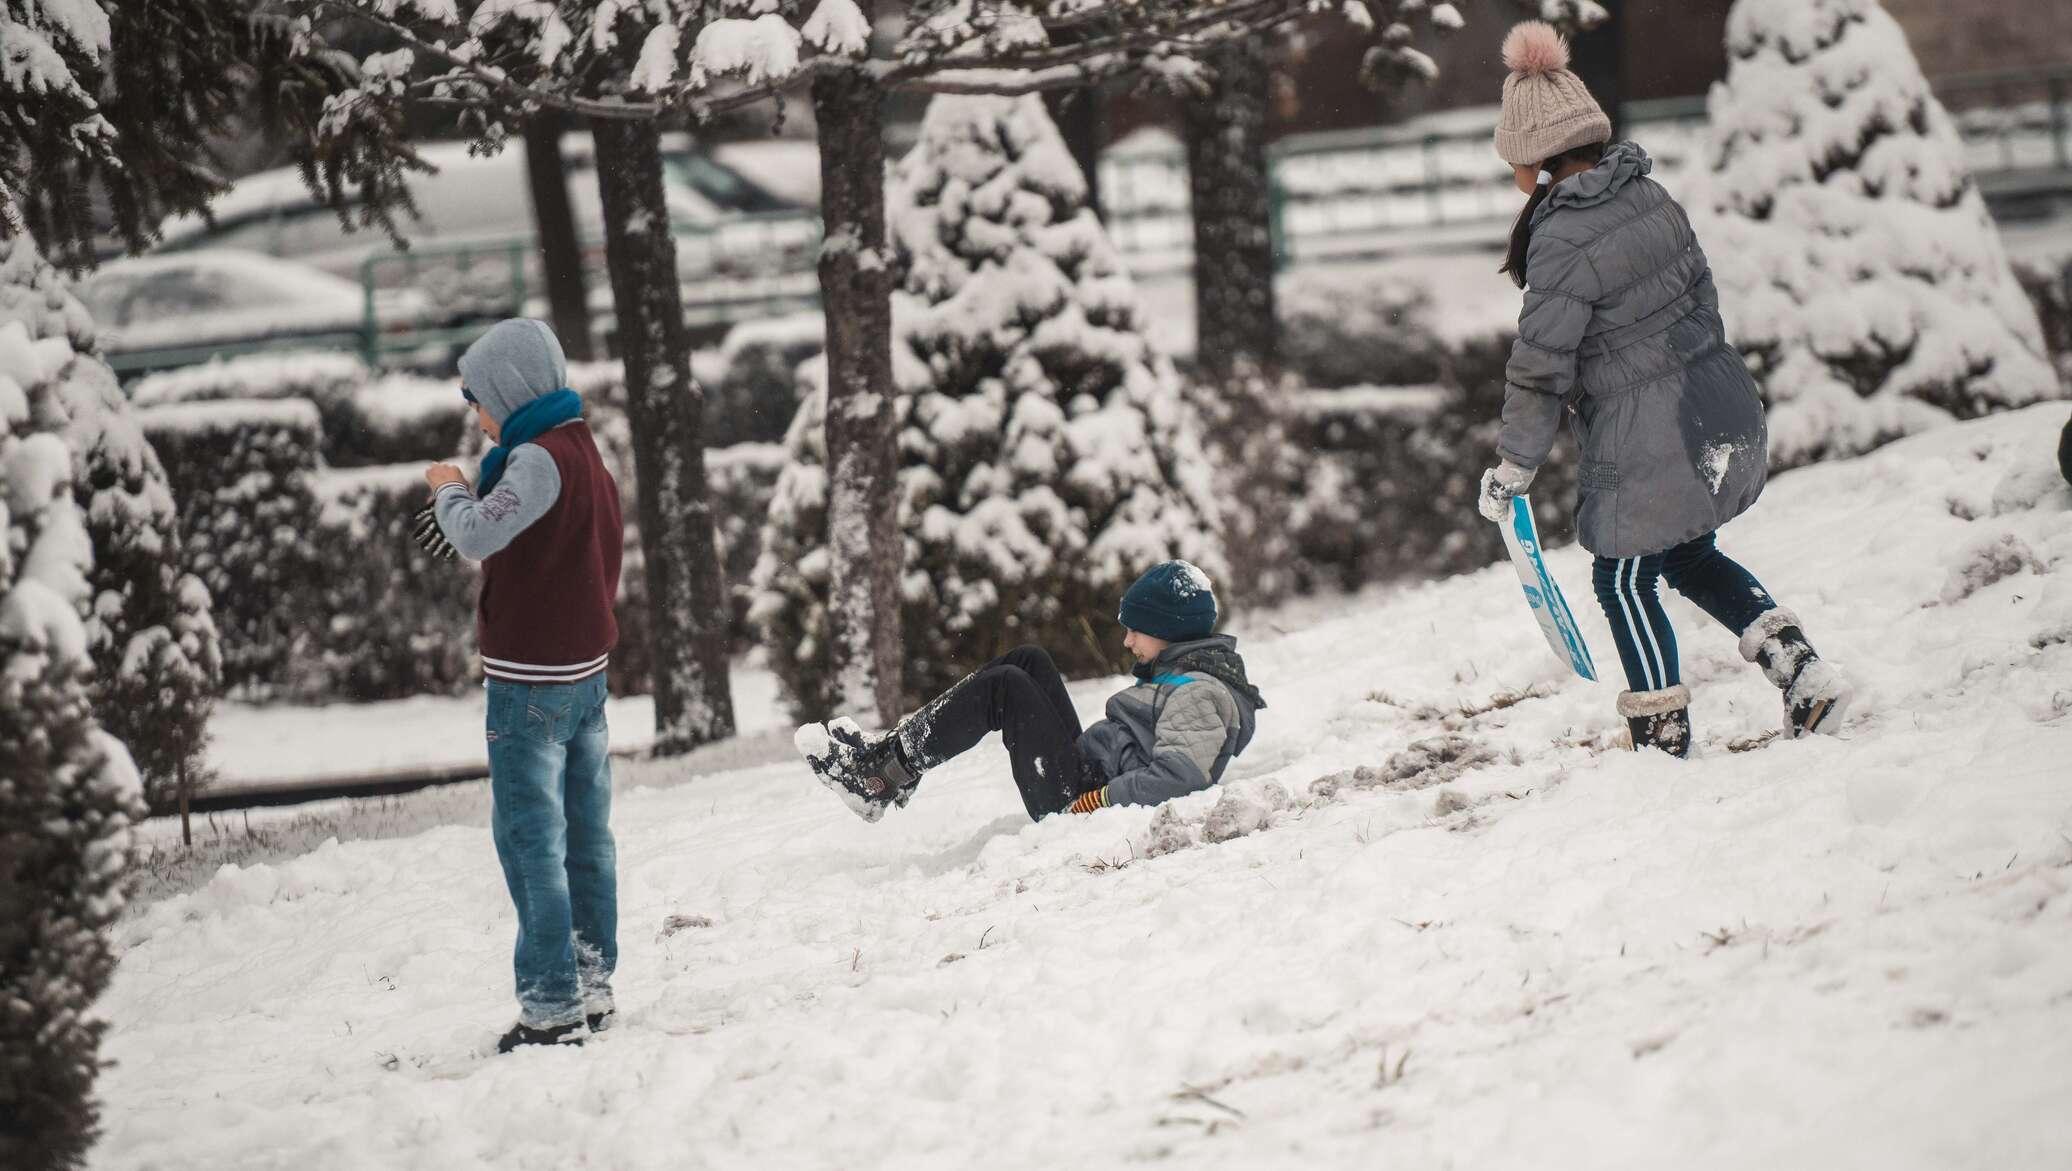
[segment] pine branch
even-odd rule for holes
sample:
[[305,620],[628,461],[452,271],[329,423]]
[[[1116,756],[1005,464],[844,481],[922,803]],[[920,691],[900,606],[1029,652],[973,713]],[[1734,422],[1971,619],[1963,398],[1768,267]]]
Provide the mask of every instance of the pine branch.
[[453,73],[460,74],[517,103],[555,109],[582,116],[637,121],[659,118],[670,111],[667,103],[594,98],[543,89],[516,80],[507,73],[462,57],[444,45],[425,40],[396,20],[373,13],[346,0],[315,0],[315,10],[349,18],[393,36],[407,48],[445,64]]

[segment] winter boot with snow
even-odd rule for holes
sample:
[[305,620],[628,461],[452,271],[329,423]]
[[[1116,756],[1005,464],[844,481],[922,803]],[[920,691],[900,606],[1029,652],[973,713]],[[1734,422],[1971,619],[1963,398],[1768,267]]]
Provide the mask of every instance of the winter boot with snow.
[[1690,691],[1681,683],[1668,688],[1650,691],[1626,691],[1621,693],[1617,702],[1618,713],[1627,720],[1631,747],[1637,751],[1642,748],[1656,748],[1678,758],[1688,758],[1692,732],[1689,717]]
[[536,1029],[520,1023],[513,1026],[498,1042],[497,1049],[498,1054],[507,1054],[520,1047],[534,1045],[581,1045],[586,1031],[585,1023],[575,1022],[566,1025],[544,1029]]
[[896,733],[869,739],[852,719],[840,717],[826,724],[803,724],[795,735],[795,744],[824,785],[840,795],[849,807],[868,822],[876,822],[892,805],[905,806],[919,782],[919,774],[907,766],[899,751]]
[[1820,658],[1803,634],[1797,615],[1786,609],[1775,608],[1758,617],[1741,636],[1740,647],[1743,658],[1760,666],[1764,674],[1783,693],[1785,735],[1794,739],[1815,732],[1837,733],[1854,693],[1848,682],[1833,665]]

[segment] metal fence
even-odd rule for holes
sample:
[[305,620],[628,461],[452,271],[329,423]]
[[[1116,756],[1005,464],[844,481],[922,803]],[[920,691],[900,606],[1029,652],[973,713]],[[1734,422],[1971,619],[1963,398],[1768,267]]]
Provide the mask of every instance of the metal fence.
[[[1284,264],[1496,242],[1520,205],[1509,168],[1490,149],[1497,107],[1480,107],[1428,116],[1400,125],[1287,137],[1268,149],[1277,258]],[[1937,96],[1951,108],[1969,165],[1985,194],[1998,205],[2040,195],[2072,194],[2072,66],[1951,77],[1935,85]],[[1182,270],[1193,261],[1187,168],[1178,140],[1155,134],[1137,145],[1126,144],[1104,157],[1101,174],[1102,209],[1113,237],[1139,273]],[[1672,187],[1692,168],[1705,166],[1707,119],[1702,97],[1627,104],[1623,111],[1630,136],[1644,142],[1654,160],[1656,177]]]

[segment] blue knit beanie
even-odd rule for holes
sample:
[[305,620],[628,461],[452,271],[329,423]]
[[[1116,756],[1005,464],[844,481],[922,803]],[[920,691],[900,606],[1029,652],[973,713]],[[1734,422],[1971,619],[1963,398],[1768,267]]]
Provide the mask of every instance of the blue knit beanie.
[[1182,642],[1208,637],[1213,631],[1218,612],[1211,581],[1203,571],[1186,561],[1176,560],[1163,563],[1145,572],[1125,593],[1120,606],[1119,620],[1126,628],[1170,642]]

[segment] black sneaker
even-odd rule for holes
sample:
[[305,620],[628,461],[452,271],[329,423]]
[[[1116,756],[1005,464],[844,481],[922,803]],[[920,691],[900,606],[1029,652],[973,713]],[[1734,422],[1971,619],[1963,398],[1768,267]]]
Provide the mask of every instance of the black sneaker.
[[585,1025],[590,1033],[600,1033],[609,1029],[615,1017],[615,1010],[605,1010],[607,1011],[587,1013],[585,1017]]
[[498,1042],[497,1049],[498,1054],[507,1054],[522,1046],[535,1045],[581,1045],[584,1035],[584,1023],[576,1023],[545,1029],[536,1029],[519,1023],[513,1026]]

